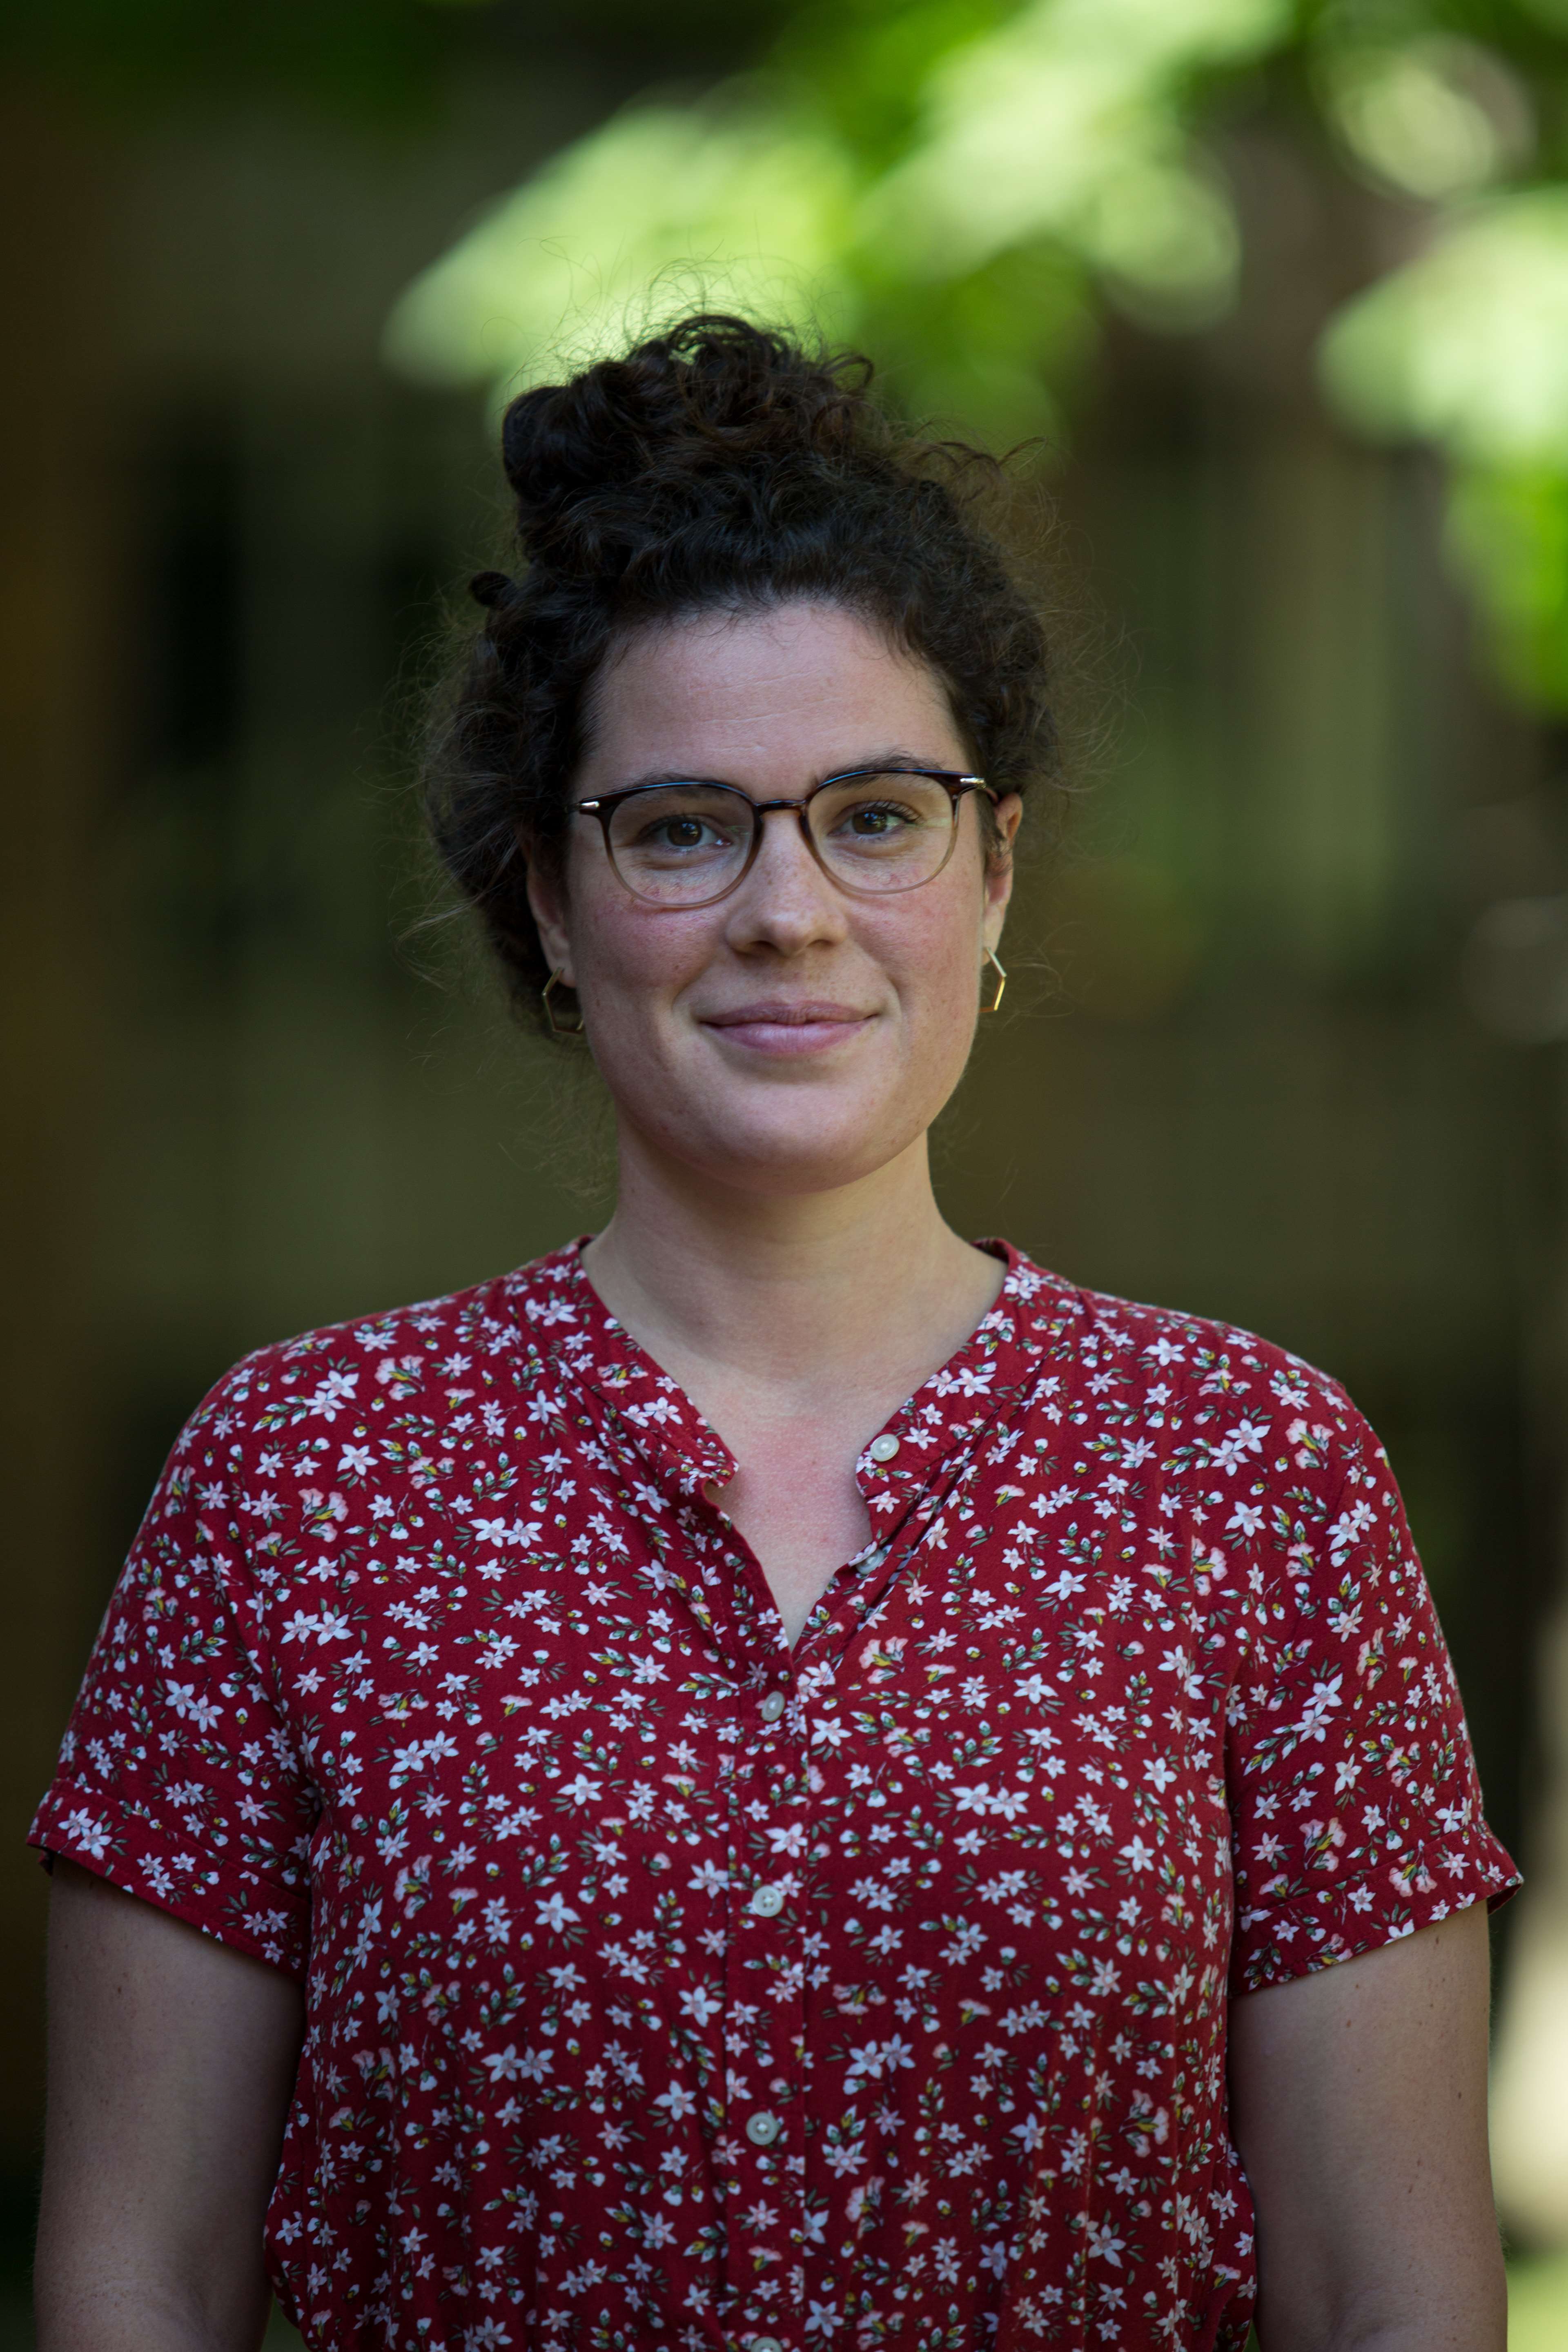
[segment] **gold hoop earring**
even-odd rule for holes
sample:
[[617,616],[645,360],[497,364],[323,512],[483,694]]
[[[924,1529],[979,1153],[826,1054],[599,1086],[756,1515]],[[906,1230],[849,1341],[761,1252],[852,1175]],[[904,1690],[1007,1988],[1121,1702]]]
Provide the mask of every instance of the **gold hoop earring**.
[[988,948],[986,951],[987,960],[994,968],[997,977],[997,983],[994,996],[989,1005],[983,1009],[989,1013],[994,1013],[1000,1006],[1006,983],[1007,975],[994,949]]
[[552,970],[541,993],[548,1024],[552,1034],[565,1038],[581,1037],[585,1031],[580,1005],[576,1022],[573,1024],[563,1023],[557,1018],[556,1008],[552,999],[554,990],[567,986],[558,971]]

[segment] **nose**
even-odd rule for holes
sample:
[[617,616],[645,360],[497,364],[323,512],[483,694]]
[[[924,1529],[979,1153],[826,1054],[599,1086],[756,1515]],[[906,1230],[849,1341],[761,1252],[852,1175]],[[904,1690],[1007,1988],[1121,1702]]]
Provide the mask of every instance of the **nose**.
[[760,817],[761,835],[753,865],[727,905],[726,939],[739,953],[767,949],[783,955],[797,955],[812,945],[837,943],[847,935],[848,911],[843,894],[835,888],[805,839],[799,814],[788,807],[771,810]]

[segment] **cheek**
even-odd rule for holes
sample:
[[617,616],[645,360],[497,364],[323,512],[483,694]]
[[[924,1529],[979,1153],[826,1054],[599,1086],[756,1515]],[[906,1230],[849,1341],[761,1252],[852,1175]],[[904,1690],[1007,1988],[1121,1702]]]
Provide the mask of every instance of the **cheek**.
[[951,893],[945,902],[912,904],[899,909],[895,919],[879,919],[868,944],[897,988],[911,1019],[938,1029],[967,1024],[976,997],[981,910],[978,895],[966,890]]
[[584,994],[600,1024],[612,1021],[620,1028],[646,1021],[712,961],[716,946],[713,923],[696,915],[669,915],[644,908],[612,884],[605,887],[596,875],[574,893],[570,922],[573,956]]

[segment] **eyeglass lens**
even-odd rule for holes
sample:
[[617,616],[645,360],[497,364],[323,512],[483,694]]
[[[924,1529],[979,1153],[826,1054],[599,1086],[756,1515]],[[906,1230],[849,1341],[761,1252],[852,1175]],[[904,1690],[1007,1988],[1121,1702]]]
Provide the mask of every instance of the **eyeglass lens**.
[[[616,805],[610,821],[609,846],[616,869],[637,896],[663,905],[697,905],[717,898],[737,879],[747,863],[759,818],[749,797],[736,789],[700,782],[677,782],[632,795]],[[857,893],[897,892],[916,887],[939,872],[952,848],[957,806],[944,784],[927,777],[894,772],[863,775],[822,786],[807,803],[806,816],[816,852],[829,873]]]

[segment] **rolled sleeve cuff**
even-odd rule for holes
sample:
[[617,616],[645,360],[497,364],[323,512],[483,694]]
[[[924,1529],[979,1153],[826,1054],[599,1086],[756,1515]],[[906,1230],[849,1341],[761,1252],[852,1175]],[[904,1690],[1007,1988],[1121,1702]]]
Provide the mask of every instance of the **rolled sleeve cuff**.
[[309,1899],[303,1866],[295,1885],[214,1849],[210,1840],[173,1845],[160,1824],[138,1811],[107,1803],[101,1794],[58,1780],[37,1811],[26,1840],[46,1860],[65,1859],[139,1899],[148,1901],[223,1944],[303,1980],[309,1954]]
[[1279,1899],[1238,1904],[1231,1967],[1232,1995],[1263,1990],[1374,1950],[1484,1901],[1493,1910],[1509,1899],[1521,1883],[1521,1874],[1500,1843],[1483,1826],[1458,1837],[1432,1841],[1412,1860],[1408,1855],[1350,1877],[1326,1879],[1321,1885],[1281,1888]]

